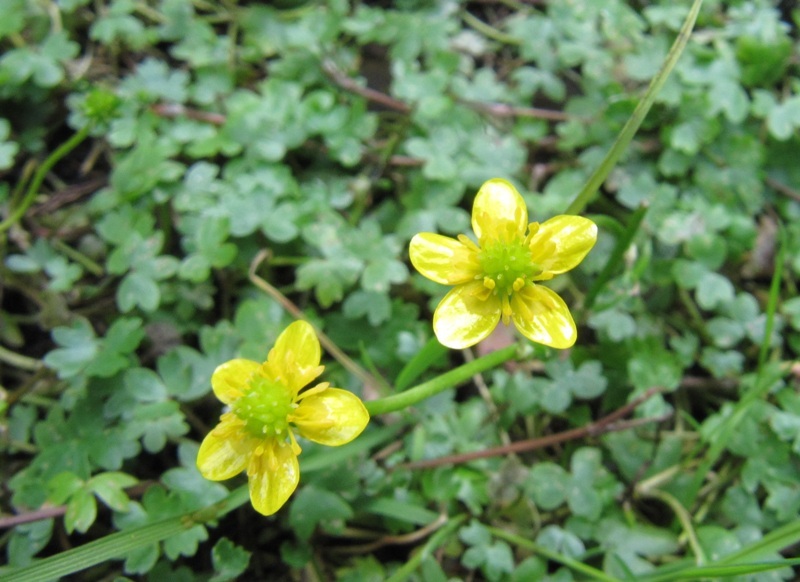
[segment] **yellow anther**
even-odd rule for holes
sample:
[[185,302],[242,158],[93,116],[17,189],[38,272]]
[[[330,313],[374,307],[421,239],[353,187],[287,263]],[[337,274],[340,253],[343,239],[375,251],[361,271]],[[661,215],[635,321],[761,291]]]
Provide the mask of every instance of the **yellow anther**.
[[514,291],[519,291],[523,288],[525,284],[525,280],[523,279],[524,278],[518,277],[514,282],[512,286]]
[[488,277],[484,277],[483,282],[484,287],[485,287],[490,290],[492,290],[496,287],[496,283],[495,280],[487,276]]

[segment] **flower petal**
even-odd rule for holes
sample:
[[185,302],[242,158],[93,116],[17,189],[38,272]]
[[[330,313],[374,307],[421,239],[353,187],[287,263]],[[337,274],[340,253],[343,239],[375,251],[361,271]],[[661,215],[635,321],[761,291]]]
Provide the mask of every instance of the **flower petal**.
[[309,323],[300,320],[292,323],[280,334],[273,348],[269,353],[267,361],[264,366],[264,373],[270,378],[280,382],[292,391],[293,397],[302,388],[319,376],[324,368],[320,366],[321,351],[319,341],[313,328]]
[[541,285],[528,285],[511,297],[512,319],[517,329],[526,337],[532,341],[556,348],[562,349],[571,347],[576,342],[577,332],[573,319],[567,306],[560,296],[550,289]]
[[202,475],[207,479],[216,481],[228,479],[242,472],[246,467],[253,450],[258,441],[246,434],[243,429],[243,423],[231,413],[223,415],[219,424],[204,439],[199,449],[196,462],[198,468]]
[[500,318],[501,303],[497,296],[488,291],[481,281],[474,281],[454,288],[444,297],[435,310],[433,321],[433,328],[438,340],[442,345],[455,349],[462,349],[473,345],[486,338],[496,326]]
[[290,417],[290,421],[296,425],[301,436],[315,442],[330,446],[337,446],[345,444],[353,440],[362,432],[369,422],[369,414],[361,400],[351,392],[336,388],[328,388],[320,392],[312,394],[301,400],[298,407]]
[[251,503],[258,512],[264,515],[271,515],[278,511],[296,489],[300,476],[298,460],[289,443],[270,439],[262,442],[251,458],[247,470]]
[[486,241],[501,239],[507,241],[524,238],[528,223],[527,207],[523,198],[511,183],[503,179],[495,178],[484,183],[477,194],[474,202],[472,214],[472,228],[482,247]]
[[211,380],[212,388],[217,398],[225,404],[229,404],[240,397],[247,391],[250,378],[260,369],[261,365],[257,362],[245,359],[233,359],[218,366],[212,375]]
[[479,267],[476,251],[456,239],[432,233],[421,233],[414,236],[410,242],[409,253],[410,259],[414,267],[424,276],[440,284],[454,285],[472,281],[479,272]]
[[532,253],[532,260],[540,266],[545,274],[559,274],[570,270],[577,266],[593,247],[597,239],[597,227],[594,222],[584,217],[569,215],[561,215],[552,218],[541,224],[537,233],[531,239],[530,246]]

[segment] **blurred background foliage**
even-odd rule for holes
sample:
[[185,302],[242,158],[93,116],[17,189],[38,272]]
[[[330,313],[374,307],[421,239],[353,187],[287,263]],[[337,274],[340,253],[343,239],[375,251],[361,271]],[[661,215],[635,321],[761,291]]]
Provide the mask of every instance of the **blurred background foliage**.
[[[472,198],[483,180],[499,176],[515,181],[537,221],[563,212],[611,145],[662,62],[688,10],[688,3],[656,0],[314,2],[209,0],[5,0],[0,26],[0,366],[3,447],[2,544],[8,565],[19,566],[111,533],[207,506],[225,496],[227,485],[204,481],[193,466],[197,445],[220,414],[208,381],[216,365],[237,355],[260,360],[292,317],[247,279],[250,264],[262,248],[270,254],[257,273],[300,307],[342,349],[382,381],[368,386],[330,358],[326,378],[367,398],[388,394],[409,361],[423,380],[474,356],[431,348],[431,312],[446,290],[409,270],[406,244],[416,232],[467,233]],[[579,324],[578,345],[566,354],[531,345],[524,359],[370,427],[391,424],[395,429],[332,465],[306,443],[301,488],[278,515],[263,519],[246,506],[211,527],[201,525],[81,574],[83,580],[145,575],[154,580],[300,579],[383,580],[416,555],[419,579],[585,580],[569,561],[588,563],[612,577],[646,579],[674,563],[773,559],[800,540],[800,401],[796,360],[800,349],[800,136],[799,15],[792,1],[706,0],[690,43],[628,152],[585,212],[601,226],[598,244],[579,269],[557,281]],[[655,387],[661,390],[636,408],[635,417],[538,451],[414,468],[410,464],[583,427]],[[47,171],[29,201],[25,191],[46,157],[82,129],[89,136]],[[458,516],[460,526],[417,555],[433,530]],[[739,579],[792,580],[790,567]],[[511,340],[502,334],[476,349],[477,355]],[[516,542],[503,532],[532,540],[541,552]],[[773,531],[795,532],[775,543]]]

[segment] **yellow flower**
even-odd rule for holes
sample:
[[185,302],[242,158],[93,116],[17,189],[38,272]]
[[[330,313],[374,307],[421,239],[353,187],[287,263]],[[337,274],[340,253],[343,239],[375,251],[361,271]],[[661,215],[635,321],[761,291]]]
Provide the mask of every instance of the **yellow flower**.
[[463,234],[455,239],[432,233],[419,233],[410,242],[410,259],[415,268],[424,276],[438,283],[456,286],[442,299],[435,311],[433,322],[434,331],[441,344],[457,350],[471,346],[488,337],[501,318],[506,326],[511,320],[524,336],[535,342],[557,348],[568,348],[574,344],[577,334],[574,322],[567,306],[557,293],[538,283],[570,270],[580,263],[596,242],[598,228],[591,220],[577,216],[559,215],[542,223],[528,223],[527,209],[524,200],[511,183],[501,179],[493,179],[484,183],[475,198],[472,215],[472,227],[478,240],[477,245]]
[[312,327],[304,321],[296,321],[283,331],[264,363],[243,359],[235,359],[218,366],[211,377],[212,388],[218,399],[230,407],[222,416],[219,423],[204,439],[198,452],[197,466],[204,477],[211,480],[228,479],[247,469],[251,502],[256,510],[265,515],[272,515],[284,504],[296,488],[299,480],[299,467],[297,456],[301,451],[293,431],[309,440],[329,446],[343,445],[357,437],[368,424],[369,414],[360,399],[348,391],[330,387],[327,381],[301,392],[303,388],[319,376],[325,367],[320,366],[320,345]]

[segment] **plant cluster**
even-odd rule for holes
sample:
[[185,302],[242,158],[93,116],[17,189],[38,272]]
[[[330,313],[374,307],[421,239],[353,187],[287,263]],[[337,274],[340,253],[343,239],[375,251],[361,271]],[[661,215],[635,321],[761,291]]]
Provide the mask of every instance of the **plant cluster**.
[[800,533],[800,168],[800,12],[777,0],[634,1],[404,0],[397,2],[282,0],[276,3],[187,0],[5,0],[0,21],[0,437],[3,453],[0,517],[3,580],[95,579],[206,580],[258,579],[419,580],[693,580],[716,577],[767,582],[794,579]]

